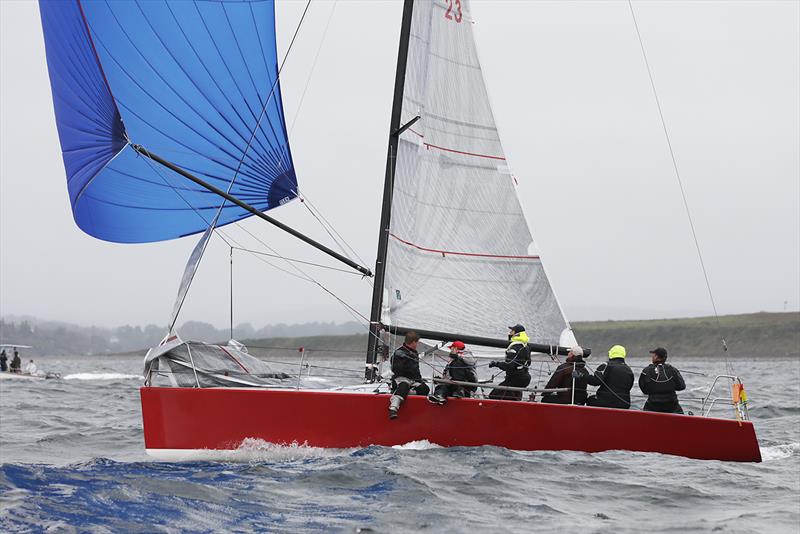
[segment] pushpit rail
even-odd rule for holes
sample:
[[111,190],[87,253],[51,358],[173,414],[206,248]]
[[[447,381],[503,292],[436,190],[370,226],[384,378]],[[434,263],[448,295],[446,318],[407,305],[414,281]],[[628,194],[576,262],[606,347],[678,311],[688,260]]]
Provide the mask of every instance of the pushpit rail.
[[703,416],[708,416],[715,404],[721,398],[717,397],[712,398],[712,395],[720,380],[729,380],[731,387],[731,401],[736,419],[745,421],[749,419],[747,403],[747,397],[745,393],[743,384],[739,376],[735,375],[720,374],[715,376],[706,396],[701,401],[701,411]]

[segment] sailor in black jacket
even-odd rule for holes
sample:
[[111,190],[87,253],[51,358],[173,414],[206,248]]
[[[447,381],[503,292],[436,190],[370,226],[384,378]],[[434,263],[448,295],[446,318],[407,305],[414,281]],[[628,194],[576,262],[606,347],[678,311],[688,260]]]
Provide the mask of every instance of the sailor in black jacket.
[[634,382],[634,376],[632,371],[625,361],[626,351],[622,345],[615,345],[609,351],[609,360],[597,367],[594,374],[587,377],[588,383],[599,387],[595,395],[588,397],[586,404],[590,406],[626,409],[630,409],[630,391]]
[[393,353],[391,360],[391,365],[393,376],[392,381],[393,391],[390,398],[389,413],[389,419],[396,419],[400,406],[409,393],[420,395],[428,395],[430,390],[422,380],[419,365],[419,355],[416,349],[420,336],[414,332],[409,332],[405,335],[404,344]]
[[686,387],[685,382],[679,371],[674,367],[666,363],[667,355],[666,349],[660,347],[649,352],[652,356],[652,363],[643,370],[639,378],[639,386],[643,393],[649,395],[644,407],[645,411],[682,414],[683,411],[678,401],[676,391],[683,391]]
[[[509,345],[506,350],[505,361],[494,361],[489,364],[490,368],[495,367],[505,371],[507,377],[498,385],[526,388],[532,380],[528,370],[531,362],[531,351],[528,345],[529,339],[523,325],[518,324],[509,327]],[[497,389],[493,389],[489,396],[491,399],[504,400],[521,400],[523,392]]]
[[540,402],[547,403],[585,405],[587,397],[587,386],[589,373],[583,358],[583,350],[579,345],[570,349],[566,362],[559,365],[546,385],[545,389],[569,388],[569,391],[544,393]]
[[[443,370],[443,378],[454,381],[477,383],[477,373],[475,369],[476,360],[466,348],[464,343],[457,340],[450,345],[450,360]],[[465,386],[453,384],[440,384],[436,386],[433,394],[427,398],[432,403],[441,405],[445,404],[447,397],[470,397],[472,392],[476,390],[477,386]]]

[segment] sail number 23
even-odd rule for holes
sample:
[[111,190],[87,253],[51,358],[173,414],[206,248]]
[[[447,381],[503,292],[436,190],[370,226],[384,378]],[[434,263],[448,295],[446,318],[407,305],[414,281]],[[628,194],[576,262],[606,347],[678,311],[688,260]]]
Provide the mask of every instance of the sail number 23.
[[[446,0],[448,6],[444,16],[449,20],[455,20],[456,23],[461,23],[463,16],[462,11],[461,0]],[[455,10],[453,9],[455,3]]]

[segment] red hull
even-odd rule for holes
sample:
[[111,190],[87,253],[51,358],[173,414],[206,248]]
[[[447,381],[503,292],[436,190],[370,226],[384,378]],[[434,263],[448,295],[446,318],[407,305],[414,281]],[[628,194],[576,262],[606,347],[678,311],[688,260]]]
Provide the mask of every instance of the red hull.
[[146,450],[157,454],[159,450],[235,450],[247,437],[277,444],[304,444],[315,447],[346,448],[380,445],[388,446],[423,440],[443,446],[470,446],[493,445],[516,450],[572,450],[590,452],[621,450],[662,453],[693,458],[732,461],[762,461],[753,423],[703,417],[522,402],[464,399],[451,400],[444,406],[430,405],[424,397],[409,397],[403,405],[398,420],[387,419],[388,396],[362,393],[216,388],[207,389],[142,387],[141,395]]

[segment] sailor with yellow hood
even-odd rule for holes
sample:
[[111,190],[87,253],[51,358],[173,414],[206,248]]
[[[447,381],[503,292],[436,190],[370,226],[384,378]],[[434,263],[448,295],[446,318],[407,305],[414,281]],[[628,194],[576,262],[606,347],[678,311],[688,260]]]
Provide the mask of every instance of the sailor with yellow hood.
[[[505,361],[494,361],[489,364],[489,368],[496,367],[506,372],[506,378],[498,385],[516,387],[526,387],[530,384],[531,378],[528,369],[531,362],[531,352],[528,344],[529,340],[523,325],[518,324],[509,327],[509,345],[506,350]],[[490,394],[490,399],[505,400],[522,400],[522,392],[498,389],[494,389]]]
[[625,361],[626,349],[620,345],[614,345],[608,352],[609,360],[599,365],[595,371],[594,375],[588,375],[588,384],[599,387],[595,395],[588,397],[586,404],[590,406],[625,409],[630,409],[630,394],[634,381],[634,376],[632,371]]

